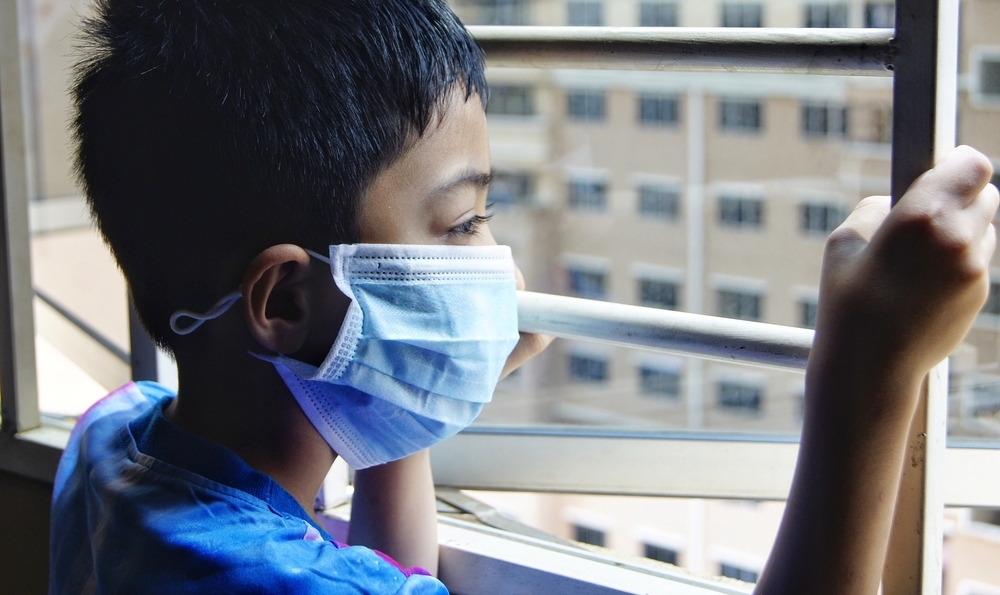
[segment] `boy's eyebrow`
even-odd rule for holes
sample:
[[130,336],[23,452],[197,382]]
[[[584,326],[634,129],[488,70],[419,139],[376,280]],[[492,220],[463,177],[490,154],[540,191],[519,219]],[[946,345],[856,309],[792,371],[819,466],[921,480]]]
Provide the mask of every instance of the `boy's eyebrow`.
[[444,193],[457,187],[465,185],[472,185],[478,188],[487,188],[493,179],[493,174],[477,170],[467,170],[459,175],[455,178],[443,184],[436,188],[430,193],[432,196]]

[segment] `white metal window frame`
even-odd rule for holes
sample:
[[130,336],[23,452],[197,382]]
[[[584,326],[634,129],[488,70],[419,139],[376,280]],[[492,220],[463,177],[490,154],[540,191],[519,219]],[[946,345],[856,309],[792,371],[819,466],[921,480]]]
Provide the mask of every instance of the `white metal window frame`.
[[[872,74],[892,65],[895,95],[892,183],[895,198],[954,141],[958,14],[958,0],[897,0],[896,34],[889,30],[676,29],[540,27],[472,27],[492,64],[521,66],[665,70],[709,70],[756,69],[784,72]],[[483,489],[778,500],[786,498],[798,450],[795,437],[679,432],[606,432],[588,429],[503,427],[475,427],[433,449],[436,478],[441,485]],[[0,0],[0,133],[2,137],[2,201],[0,211],[0,402],[3,425],[0,434],[0,470],[51,482],[68,430],[41,424],[35,373],[28,215],[27,111],[24,102],[17,0]],[[786,368],[803,368],[813,333],[803,329],[525,292],[518,298],[521,329],[572,338]],[[924,448],[924,461],[905,472],[885,575],[886,593],[932,593],[941,586],[941,512],[944,505],[1000,506],[1000,486],[979,480],[983,469],[1000,468],[1000,451],[969,442],[946,449],[947,363],[930,373],[918,423],[910,437],[915,448]],[[155,378],[158,358],[148,339],[134,326],[131,360],[134,378]],[[670,469],[671,473],[653,474],[649,469]],[[445,547],[442,558],[454,555]]]

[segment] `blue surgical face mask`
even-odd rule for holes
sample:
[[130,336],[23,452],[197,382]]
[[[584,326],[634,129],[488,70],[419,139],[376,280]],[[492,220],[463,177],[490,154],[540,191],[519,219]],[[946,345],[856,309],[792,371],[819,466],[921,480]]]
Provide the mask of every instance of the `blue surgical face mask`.
[[[353,468],[360,469],[402,458],[431,446],[467,427],[490,399],[507,358],[518,341],[515,274],[509,246],[441,246],[358,244],[330,246],[329,258],[313,254],[328,263],[337,286],[351,301],[343,325],[326,359],[317,367],[283,356],[256,356],[271,362],[317,431]],[[204,316],[181,310],[170,319],[175,332],[187,334],[208,318],[217,317],[236,300],[230,294]],[[195,318],[195,323],[182,329],[176,324],[181,317]]]

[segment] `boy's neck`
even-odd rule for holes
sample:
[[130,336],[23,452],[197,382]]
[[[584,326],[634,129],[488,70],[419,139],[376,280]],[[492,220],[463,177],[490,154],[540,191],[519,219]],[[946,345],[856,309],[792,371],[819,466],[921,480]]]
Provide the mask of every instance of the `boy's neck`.
[[165,412],[167,419],[183,429],[227,448],[253,468],[269,476],[290,493],[308,514],[315,518],[313,511],[314,500],[336,456],[306,417],[270,364],[251,358],[242,358],[237,362],[230,361],[225,365],[190,366],[178,360],[180,386],[178,396]]

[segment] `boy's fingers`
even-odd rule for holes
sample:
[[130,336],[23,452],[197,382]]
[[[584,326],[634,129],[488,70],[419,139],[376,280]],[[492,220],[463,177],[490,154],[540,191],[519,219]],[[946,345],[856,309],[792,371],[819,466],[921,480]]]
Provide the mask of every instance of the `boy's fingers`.
[[890,211],[890,199],[886,196],[872,196],[864,199],[860,202],[836,231],[830,236],[830,243],[835,245],[852,244],[859,241],[867,244]]
[[536,355],[545,349],[554,339],[554,337],[546,335],[531,333],[520,333],[520,339],[512,352],[508,357],[501,374],[501,379],[505,377]]
[[992,164],[986,156],[968,146],[960,146],[950,151],[929,171],[916,180],[900,200],[900,204],[919,202],[925,200],[950,199],[949,202],[955,201],[963,208],[973,202],[989,182],[993,171]]

